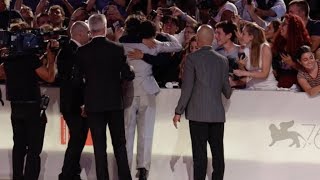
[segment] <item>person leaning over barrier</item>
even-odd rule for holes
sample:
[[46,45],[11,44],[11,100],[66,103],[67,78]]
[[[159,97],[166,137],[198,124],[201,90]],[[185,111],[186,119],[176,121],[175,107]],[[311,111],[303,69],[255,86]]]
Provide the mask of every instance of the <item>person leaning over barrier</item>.
[[310,47],[305,45],[306,46],[301,46],[297,51],[295,59],[298,63],[302,65],[303,69],[299,70],[297,77],[298,82],[301,87],[308,95],[312,97],[318,95],[320,92],[320,63],[318,59],[316,59]]

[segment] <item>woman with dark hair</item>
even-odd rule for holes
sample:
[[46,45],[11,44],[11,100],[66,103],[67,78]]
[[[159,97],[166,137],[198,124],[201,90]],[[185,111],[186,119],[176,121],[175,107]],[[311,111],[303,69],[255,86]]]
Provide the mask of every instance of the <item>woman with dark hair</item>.
[[275,71],[275,74],[278,81],[278,87],[289,88],[293,85],[297,83],[297,79],[296,76],[298,71],[301,67],[300,64],[293,61],[293,58],[298,48],[304,45],[310,45],[311,43],[310,37],[300,17],[296,16],[297,15],[285,14],[284,20],[281,24],[276,36],[272,47],[273,57],[273,67]]
[[295,59],[303,68],[298,72],[297,79],[299,84],[304,91],[310,96],[315,96],[320,93],[320,61],[315,58],[310,47],[308,46],[301,46],[297,51]]
[[269,43],[273,43],[275,38],[276,33],[278,30],[280,26],[281,22],[278,20],[274,20],[273,22],[272,20],[270,24],[269,22],[269,24],[265,29],[265,34],[266,38]]

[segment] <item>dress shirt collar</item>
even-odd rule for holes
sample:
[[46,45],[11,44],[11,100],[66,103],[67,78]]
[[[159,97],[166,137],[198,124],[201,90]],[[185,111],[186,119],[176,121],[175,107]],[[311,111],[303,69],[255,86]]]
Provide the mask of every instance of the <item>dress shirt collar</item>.
[[73,39],[70,40],[72,41],[79,47],[83,46],[77,41],[78,40]]
[[95,35],[97,36],[93,36],[92,39],[97,38],[101,38],[102,37],[106,38],[106,36],[102,35]]
[[211,49],[212,47],[213,46],[206,45],[204,46],[202,46],[201,49]]

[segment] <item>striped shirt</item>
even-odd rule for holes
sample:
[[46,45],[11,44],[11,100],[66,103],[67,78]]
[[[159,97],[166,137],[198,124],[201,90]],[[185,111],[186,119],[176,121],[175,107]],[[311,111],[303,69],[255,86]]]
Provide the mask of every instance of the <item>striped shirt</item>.
[[305,71],[299,70],[297,77],[297,78],[301,78],[306,79],[308,83],[309,83],[311,87],[314,87],[320,85],[320,61],[316,61],[318,66],[318,72],[316,78],[313,78],[309,73]]

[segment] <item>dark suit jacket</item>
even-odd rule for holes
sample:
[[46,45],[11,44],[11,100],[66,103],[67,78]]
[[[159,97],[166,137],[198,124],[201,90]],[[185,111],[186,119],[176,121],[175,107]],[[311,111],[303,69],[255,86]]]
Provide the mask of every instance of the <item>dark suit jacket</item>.
[[77,54],[80,59],[81,67],[84,73],[85,77],[85,107],[88,112],[100,112],[114,110],[119,110],[123,109],[122,93],[121,88],[121,79],[132,80],[134,76],[126,62],[126,57],[124,53],[124,48],[120,45],[108,40],[103,37],[95,37],[87,44],[79,48]]
[[178,104],[175,110],[175,114],[182,114],[186,109],[186,118],[193,121],[204,122],[225,122],[225,113],[222,101],[221,93],[223,93],[226,98],[230,98],[232,90],[229,84],[228,75],[228,60],[224,57],[216,52],[212,47],[206,46],[193,53],[187,56],[184,74],[184,80],[182,85],[181,94]]
[[84,85],[83,76],[80,70],[79,64],[79,60],[76,55],[76,52],[79,46],[75,42],[71,41],[61,49],[57,57],[58,78],[60,85],[60,110],[62,113],[79,112],[80,108],[84,103]]

